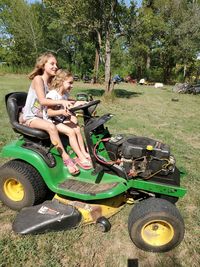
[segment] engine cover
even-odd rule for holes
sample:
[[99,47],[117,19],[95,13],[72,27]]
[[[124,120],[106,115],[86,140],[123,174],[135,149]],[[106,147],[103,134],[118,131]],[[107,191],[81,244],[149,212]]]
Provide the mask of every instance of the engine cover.
[[138,157],[146,156],[147,150],[147,146],[152,146],[153,148],[151,155],[158,158],[169,158],[170,154],[170,150],[169,146],[158,141],[145,137],[134,137],[133,135],[133,137],[126,139],[122,146],[122,153],[124,157],[129,159],[132,158],[140,158]]
[[174,157],[170,155],[170,147],[164,143],[145,137],[140,137],[134,136],[126,139],[123,143],[121,149],[122,158],[121,159],[122,164],[127,173],[129,177],[134,177],[139,176],[145,178],[149,178],[159,173],[159,175],[168,175],[169,173],[174,171],[175,165],[175,161]]

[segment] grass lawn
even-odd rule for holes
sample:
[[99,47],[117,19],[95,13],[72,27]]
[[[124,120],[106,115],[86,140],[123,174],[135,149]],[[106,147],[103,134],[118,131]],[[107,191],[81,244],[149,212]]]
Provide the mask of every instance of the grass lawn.
[[[152,86],[138,86],[122,83],[115,86],[116,97],[112,101],[106,99],[103,95],[104,89],[103,85],[94,85],[75,82],[72,96],[79,92],[87,92],[92,94],[94,98],[102,100],[97,110],[98,116],[108,112],[116,115],[107,124],[111,133],[117,133],[132,134],[151,137],[169,144],[172,152],[176,158],[178,167],[184,167],[188,173],[182,180],[182,186],[188,189],[186,196],[178,201],[177,205],[184,219],[186,231],[184,240],[178,247],[168,253],[150,253],[137,249],[129,238],[127,227],[127,221],[131,206],[127,206],[119,213],[110,219],[112,226],[111,231],[105,234],[98,231],[94,224],[67,231],[38,235],[22,236],[15,234],[12,230],[12,223],[17,213],[9,209],[0,202],[0,267],[17,267],[24,266],[57,267],[61,266],[78,267],[108,267],[112,266],[121,267],[126,267],[129,259],[138,259],[139,267],[200,267],[200,197],[198,191],[200,184],[200,125],[199,121],[200,115],[200,95],[184,95],[172,93],[172,87],[168,86],[162,89],[157,89]],[[1,105],[0,113],[1,117],[0,124],[1,133],[0,142],[1,147],[12,140],[18,137],[12,130],[9,124],[4,102],[4,95],[13,91],[27,91],[30,82],[24,75],[0,75]],[[5,158],[0,160],[1,165],[5,162]],[[179,101],[172,101],[175,97]]]

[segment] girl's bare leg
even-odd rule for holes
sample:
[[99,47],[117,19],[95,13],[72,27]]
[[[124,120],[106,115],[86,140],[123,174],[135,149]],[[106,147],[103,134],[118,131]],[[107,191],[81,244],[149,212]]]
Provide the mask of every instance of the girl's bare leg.
[[[49,134],[52,144],[56,144],[55,146],[61,155],[61,156],[64,162],[70,158],[68,154],[66,152],[63,146],[59,136],[58,131],[55,125],[52,123],[39,118],[34,118],[36,119],[32,120],[29,126],[32,128],[36,128],[38,129],[45,130]],[[74,169],[78,171],[78,169],[75,165],[73,166],[68,166],[69,171],[72,172],[74,171]]]
[[77,126],[78,127],[74,128],[77,138],[80,149],[82,153],[86,158],[90,158],[90,156],[88,152],[87,154],[85,147],[83,139],[80,128],[77,124]]
[[71,116],[71,122],[74,124],[73,128],[74,126],[75,133],[76,133],[79,146],[82,153],[88,160],[90,157],[89,153],[86,152],[88,151],[86,151],[83,139],[81,132],[80,126],[77,124],[77,120],[76,116]]
[[85,155],[82,152],[78,143],[78,142],[74,126],[74,124],[71,124],[70,122],[66,124],[62,124],[62,123],[56,125],[58,131],[68,136],[69,137],[69,141],[70,145],[80,160],[81,161],[85,161],[86,159]]

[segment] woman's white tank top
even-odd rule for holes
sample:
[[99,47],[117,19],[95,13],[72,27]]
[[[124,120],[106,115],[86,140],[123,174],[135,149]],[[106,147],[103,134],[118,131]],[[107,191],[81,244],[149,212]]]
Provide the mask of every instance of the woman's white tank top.
[[[27,97],[25,105],[23,109],[23,119],[26,120],[30,119],[34,117],[43,117],[43,107],[39,102],[38,98],[34,89],[30,86]],[[48,86],[44,84],[45,96],[48,92]]]

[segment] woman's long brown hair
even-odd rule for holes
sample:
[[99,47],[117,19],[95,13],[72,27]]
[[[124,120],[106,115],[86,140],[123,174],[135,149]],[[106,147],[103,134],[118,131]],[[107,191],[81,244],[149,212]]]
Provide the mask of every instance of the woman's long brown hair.
[[45,53],[41,55],[37,58],[35,66],[33,70],[28,76],[29,79],[31,80],[35,79],[33,78],[38,75],[42,75],[44,72],[44,67],[47,62],[49,58],[54,57],[55,59],[55,57],[52,53],[48,52]]

